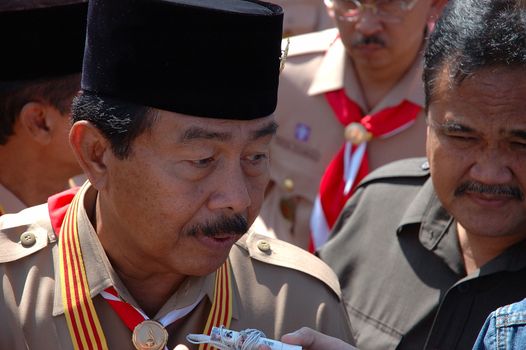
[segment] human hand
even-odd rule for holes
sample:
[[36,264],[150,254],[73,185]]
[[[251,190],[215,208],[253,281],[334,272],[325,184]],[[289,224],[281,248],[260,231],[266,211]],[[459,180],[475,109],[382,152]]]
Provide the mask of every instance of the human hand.
[[281,339],[282,342],[293,345],[298,345],[302,346],[304,350],[357,350],[356,348],[346,343],[339,339],[318,332],[307,327],[303,327],[295,332],[283,335]]

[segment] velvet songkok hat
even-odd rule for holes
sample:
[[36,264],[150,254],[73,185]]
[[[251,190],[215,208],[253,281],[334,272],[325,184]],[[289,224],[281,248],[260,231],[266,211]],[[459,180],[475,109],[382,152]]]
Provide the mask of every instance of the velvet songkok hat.
[[[86,30],[87,2],[75,1],[41,1],[42,5],[38,6],[33,4],[40,2],[8,1],[0,5],[0,42],[2,48],[0,58],[0,82],[27,81],[57,77],[81,72]],[[31,8],[25,3],[32,3]]]
[[133,103],[193,116],[226,119],[254,119],[272,114],[276,108],[280,63],[283,11],[279,6],[255,0],[91,0],[88,13],[88,29],[82,81],[82,91],[115,98]]

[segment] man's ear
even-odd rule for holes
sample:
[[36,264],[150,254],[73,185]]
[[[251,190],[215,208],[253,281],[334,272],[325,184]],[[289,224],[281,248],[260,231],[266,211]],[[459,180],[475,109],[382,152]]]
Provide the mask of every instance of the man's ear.
[[52,124],[51,117],[48,110],[49,105],[39,102],[33,101],[25,104],[20,110],[19,117],[20,125],[30,138],[42,145],[49,144],[52,140]]
[[69,137],[71,146],[76,157],[84,172],[94,187],[99,191],[105,185],[107,178],[107,167],[109,158],[113,155],[109,142],[99,130],[98,128],[88,121],[83,120],[74,123],[70,131]]

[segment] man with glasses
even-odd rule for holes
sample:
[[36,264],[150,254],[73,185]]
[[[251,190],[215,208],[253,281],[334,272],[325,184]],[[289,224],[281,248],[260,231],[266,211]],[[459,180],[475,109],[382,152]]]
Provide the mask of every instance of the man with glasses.
[[281,77],[279,101],[276,113],[280,127],[272,146],[272,179],[260,218],[265,225],[262,229],[304,248],[309,246],[311,212],[317,201],[312,227],[314,249],[324,242],[343,204],[363,177],[370,171],[386,163],[400,158],[425,155],[425,121],[423,115],[424,95],[421,82],[422,67],[421,54],[430,19],[437,18],[445,0],[384,0],[380,1],[326,0],[327,7],[335,21],[337,28],[295,37],[290,40],[287,63]]

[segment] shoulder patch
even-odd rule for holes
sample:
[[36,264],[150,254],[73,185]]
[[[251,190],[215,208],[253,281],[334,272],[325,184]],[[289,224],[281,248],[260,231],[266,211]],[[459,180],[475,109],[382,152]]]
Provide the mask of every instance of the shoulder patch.
[[389,163],[375,170],[369,174],[360,182],[359,187],[364,186],[372,182],[383,179],[403,177],[427,177],[430,175],[429,164],[424,156],[417,158],[411,158],[399,160]]
[[6,214],[0,217],[0,263],[15,261],[30,255],[42,249],[48,245],[48,242],[55,239],[49,220],[47,208],[47,204],[43,204],[38,206],[27,208],[16,214]]
[[270,237],[251,232],[238,241],[236,245],[248,252],[250,258],[266,263],[299,271],[309,275],[321,281],[326,285],[341,299],[341,291],[338,279],[333,270],[320,259],[308,252],[298,247],[286,242]]
[[[337,37],[338,33],[336,28],[326,30],[290,37],[290,43],[288,53],[288,57],[291,57],[305,54],[325,52]],[[282,43],[282,48],[286,47],[287,39],[284,39]]]

